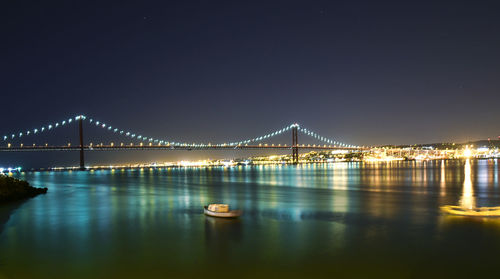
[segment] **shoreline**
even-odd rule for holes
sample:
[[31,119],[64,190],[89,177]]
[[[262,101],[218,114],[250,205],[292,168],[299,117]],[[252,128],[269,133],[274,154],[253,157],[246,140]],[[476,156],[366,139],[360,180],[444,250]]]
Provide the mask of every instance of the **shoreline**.
[[6,175],[0,174],[0,205],[6,204],[10,202],[18,201],[34,197],[38,195],[47,193],[48,188],[39,188],[31,186],[27,181],[22,180]]
[[[145,165],[105,166],[87,167],[83,170],[76,166],[72,167],[37,168],[28,169],[18,170],[20,171],[13,170],[12,172],[0,173],[0,176],[9,176],[22,173],[45,172],[56,172],[79,171],[89,171],[114,170],[130,170],[153,169],[157,170],[168,169],[180,169],[203,168],[215,168],[226,167],[230,168],[235,167],[248,167],[271,166],[292,166],[295,164],[284,162],[278,162],[274,163],[252,163],[248,164],[240,163],[231,164],[197,165],[182,165],[178,164],[164,165],[157,165],[153,164],[149,165]],[[299,162],[297,165],[322,164],[349,163],[369,163],[367,164],[379,163],[410,162],[448,161],[463,160],[466,158],[445,158],[438,159],[416,160],[415,159],[409,160],[380,160],[376,161],[366,160],[356,160],[334,161],[330,162],[324,161]],[[469,158],[475,160],[495,160],[499,158]]]

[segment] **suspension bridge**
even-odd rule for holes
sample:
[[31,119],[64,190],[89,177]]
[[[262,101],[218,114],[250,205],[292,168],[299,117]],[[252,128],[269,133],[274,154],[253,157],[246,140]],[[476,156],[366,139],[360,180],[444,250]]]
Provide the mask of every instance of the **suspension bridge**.
[[[78,115],[73,117],[57,122],[36,128],[16,132],[5,135],[1,138],[0,152],[46,151],[75,151],[79,152],[80,158],[80,169],[85,170],[85,151],[92,151],[137,150],[230,150],[263,149],[291,150],[293,163],[297,164],[299,160],[299,150],[365,150],[369,148],[365,147],[346,144],[320,135],[301,126],[297,122],[267,134],[260,136],[243,140],[212,144],[213,143],[188,143],[150,137],[145,136],[126,130],[120,129],[105,123],[83,115]],[[34,137],[54,131],[62,127],[77,124],[79,145],[51,145],[47,144],[41,145],[26,145],[22,143],[23,139],[30,137]],[[136,142],[127,144],[123,143],[117,144],[111,143],[106,145],[100,144],[95,145],[91,143],[86,144],[84,140],[84,123],[101,128],[106,131],[135,141]],[[290,144],[275,144],[263,143],[269,139],[283,134],[291,131],[292,140]],[[314,138],[323,144],[299,144],[298,137],[299,132],[305,135]]]

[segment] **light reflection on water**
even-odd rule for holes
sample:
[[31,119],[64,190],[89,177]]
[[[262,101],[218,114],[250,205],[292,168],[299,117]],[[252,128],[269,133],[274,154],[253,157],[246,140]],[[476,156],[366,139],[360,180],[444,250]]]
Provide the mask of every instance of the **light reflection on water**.
[[[277,274],[290,277],[353,276],[379,276],[398,278],[423,275],[464,275],[470,267],[477,268],[495,264],[488,257],[496,255],[500,244],[500,226],[498,221],[442,216],[438,208],[445,204],[488,206],[500,205],[500,191],[498,185],[498,165],[496,160],[374,163],[350,163],[220,168],[114,170],[110,171],[25,173],[20,176],[34,185],[48,187],[49,193],[21,204],[4,226],[0,236],[0,275],[9,278],[89,278],[158,276],[186,277],[219,275],[223,267],[223,274],[232,275],[250,274],[248,278],[264,273],[270,276]],[[238,220],[223,220],[206,217],[202,214],[202,206],[212,202],[224,202],[244,210],[245,214]],[[481,255],[475,259],[463,259],[463,254]],[[29,269],[22,268],[27,262],[33,263]]]
[[[472,209],[476,207],[476,204],[474,195],[474,191],[472,185],[471,174],[471,170],[470,159],[467,159],[465,164],[464,171],[464,179],[462,197],[460,201],[460,206],[461,204],[462,208],[468,209]],[[477,179],[481,178],[480,174]],[[485,169],[484,167],[479,169],[481,169],[481,170]]]

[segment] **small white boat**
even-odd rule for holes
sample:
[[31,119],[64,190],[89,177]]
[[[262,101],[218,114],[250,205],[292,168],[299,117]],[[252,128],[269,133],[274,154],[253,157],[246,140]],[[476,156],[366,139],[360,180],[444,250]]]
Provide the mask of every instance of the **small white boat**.
[[242,211],[240,210],[229,210],[229,206],[226,204],[211,204],[207,206],[204,206],[204,214],[208,216],[216,217],[229,218],[236,218],[242,215]]

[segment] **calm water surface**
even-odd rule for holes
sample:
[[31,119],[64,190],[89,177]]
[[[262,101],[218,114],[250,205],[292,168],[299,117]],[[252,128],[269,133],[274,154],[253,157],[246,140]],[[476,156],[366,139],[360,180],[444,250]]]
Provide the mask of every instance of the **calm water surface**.
[[[440,213],[439,206],[474,203],[478,206],[500,206],[499,161],[493,160],[457,161],[370,163],[343,163],[291,166],[174,169],[110,170],[87,172],[37,172],[17,175],[36,186],[49,188],[48,193],[18,204],[0,207],[0,278],[189,278],[227,276],[246,278],[287,276],[291,278],[326,278],[339,277],[369,278],[476,277],[483,274],[497,274],[500,257],[500,219],[447,216]],[[223,202],[244,210],[244,215],[238,220],[224,220],[207,217],[202,214],[202,206],[214,202]]]

